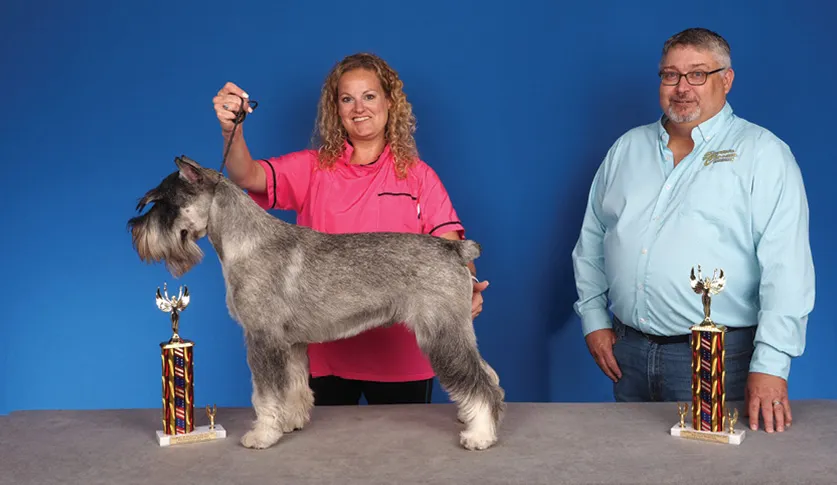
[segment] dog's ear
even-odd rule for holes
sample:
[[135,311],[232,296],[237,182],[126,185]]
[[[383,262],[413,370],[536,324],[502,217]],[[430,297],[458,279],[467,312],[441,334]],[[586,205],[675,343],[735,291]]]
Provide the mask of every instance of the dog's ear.
[[199,163],[192,159],[184,155],[182,155],[176,158],[176,159],[181,161],[182,162],[190,165],[196,168],[196,169],[200,169],[203,168]]
[[190,183],[197,183],[202,181],[201,167],[194,161],[184,156],[174,158],[182,179]]

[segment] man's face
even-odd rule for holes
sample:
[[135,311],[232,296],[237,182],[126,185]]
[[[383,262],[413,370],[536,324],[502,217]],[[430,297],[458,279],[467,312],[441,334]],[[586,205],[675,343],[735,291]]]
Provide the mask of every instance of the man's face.
[[[709,73],[728,66],[721,65],[710,51],[697,49],[691,46],[677,46],[669,51],[663,60],[661,69],[660,100],[661,107],[670,120],[677,124],[695,126],[717,114],[723,107],[732,84],[734,74],[731,68],[710,74]],[[680,78],[676,85],[667,85],[668,82],[677,82],[677,74],[693,73],[700,70],[704,74],[691,74],[689,80],[684,76]],[[696,84],[704,83],[700,85],[692,85],[689,81]]]

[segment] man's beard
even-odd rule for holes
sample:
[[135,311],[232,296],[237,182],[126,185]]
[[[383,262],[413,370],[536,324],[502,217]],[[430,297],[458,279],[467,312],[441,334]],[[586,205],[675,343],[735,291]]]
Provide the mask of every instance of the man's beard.
[[696,99],[695,101],[694,108],[690,111],[683,113],[678,113],[676,110],[676,101],[684,101],[678,98],[671,98],[669,106],[666,113],[669,119],[676,123],[688,123],[694,121],[699,118],[701,113],[700,106]]

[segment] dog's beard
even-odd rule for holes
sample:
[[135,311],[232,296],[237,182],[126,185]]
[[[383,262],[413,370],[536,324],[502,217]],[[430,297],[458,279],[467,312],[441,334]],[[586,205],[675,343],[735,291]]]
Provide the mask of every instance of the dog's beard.
[[175,278],[179,278],[202,260],[204,254],[191,235],[182,240],[175,231],[162,231],[150,219],[138,219],[132,222],[132,236],[134,248],[141,260],[148,263],[165,261],[166,268]]

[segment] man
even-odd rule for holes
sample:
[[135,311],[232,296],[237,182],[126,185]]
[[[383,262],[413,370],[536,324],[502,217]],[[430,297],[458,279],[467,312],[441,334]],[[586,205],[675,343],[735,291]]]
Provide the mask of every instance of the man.
[[782,431],[793,421],[786,387],[792,358],[803,354],[807,319],[814,302],[814,272],[808,237],[808,205],[800,170],[788,146],[768,130],[735,116],[726,98],[734,80],[728,44],[719,34],[697,27],[676,34],[665,43],[661,60],[659,97],[663,115],[656,123],[633,128],[612,145],[593,180],[581,233],[572,255],[579,298],[574,307],[581,320],[587,346],[602,371],[614,381],[614,395],[617,401],[689,401],[691,397],[690,328],[704,319],[703,299],[690,286],[691,271],[700,265],[705,277],[712,277],[714,270],[724,269],[726,288],[711,299],[711,320],[726,327],[726,401],[744,401],[752,430],[758,429],[760,415],[766,432]]

